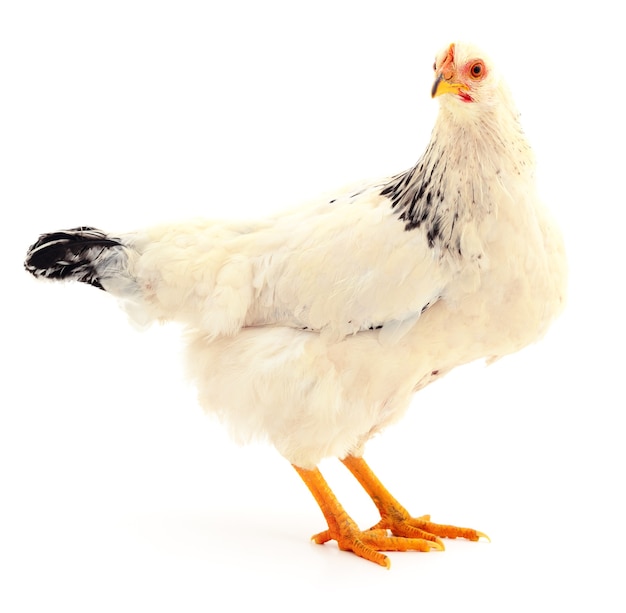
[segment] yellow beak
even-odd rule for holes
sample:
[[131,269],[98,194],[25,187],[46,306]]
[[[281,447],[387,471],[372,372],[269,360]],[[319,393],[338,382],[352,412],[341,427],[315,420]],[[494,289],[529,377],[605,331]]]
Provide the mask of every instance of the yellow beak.
[[451,82],[445,79],[442,73],[437,77],[434,83],[431,92],[432,97],[434,98],[440,95],[447,94],[457,94],[461,91],[467,91],[467,87],[461,84],[457,83]]

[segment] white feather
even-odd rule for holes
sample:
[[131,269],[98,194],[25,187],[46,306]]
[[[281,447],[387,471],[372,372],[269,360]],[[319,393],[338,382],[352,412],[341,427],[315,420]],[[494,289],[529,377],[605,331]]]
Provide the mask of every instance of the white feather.
[[[131,317],[141,324],[154,320],[176,320],[188,326],[188,369],[198,386],[201,405],[219,415],[239,441],[266,438],[291,462],[309,469],[325,457],[360,453],[367,438],[402,416],[414,392],[457,366],[481,358],[492,360],[517,350],[539,338],[564,305],[566,266],[562,237],[535,193],[533,156],[522,132],[509,94],[488,60],[489,76],[474,92],[473,106],[445,95],[424,163],[438,167],[446,197],[441,203],[443,242],[431,241],[422,226],[407,230],[397,210],[381,192],[388,179],[259,222],[233,223],[203,221],[158,227],[121,237],[129,259],[123,281],[104,279],[103,286],[120,297]],[[457,45],[457,63],[468,61],[479,52],[468,46]]]

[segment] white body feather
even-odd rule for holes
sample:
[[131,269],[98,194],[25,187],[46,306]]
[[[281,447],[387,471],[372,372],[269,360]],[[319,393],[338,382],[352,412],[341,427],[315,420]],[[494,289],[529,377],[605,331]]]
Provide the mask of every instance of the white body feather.
[[564,306],[566,267],[562,238],[535,193],[532,157],[504,85],[496,83],[497,103],[475,118],[457,102],[444,100],[424,163],[438,173],[448,199],[442,200],[445,241],[430,242],[424,228],[406,229],[390,199],[380,193],[387,180],[264,221],[247,223],[199,222],[164,226],[120,237],[126,248],[125,270],[102,280],[103,287],[119,297],[135,322],[177,320],[188,326],[188,368],[198,386],[201,405],[219,415],[239,441],[265,437],[291,462],[310,469],[324,457],[361,453],[363,444],[374,433],[401,417],[415,391],[457,366],[479,358],[496,359],[537,340]]

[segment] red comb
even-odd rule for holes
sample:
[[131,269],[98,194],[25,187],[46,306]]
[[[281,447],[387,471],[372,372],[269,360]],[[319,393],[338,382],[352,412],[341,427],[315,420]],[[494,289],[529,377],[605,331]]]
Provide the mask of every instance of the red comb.
[[455,49],[455,45],[453,42],[449,47],[446,56],[441,65],[440,70],[444,77],[444,78],[448,79],[451,77],[453,70]]

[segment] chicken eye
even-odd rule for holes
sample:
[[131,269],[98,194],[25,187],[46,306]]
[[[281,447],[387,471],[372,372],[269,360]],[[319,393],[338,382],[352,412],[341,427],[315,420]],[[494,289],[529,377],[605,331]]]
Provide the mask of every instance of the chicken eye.
[[481,61],[477,61],[472,64],[469,71],[470,75],[473,79],[479,79],[483,77],[484,71],[484,65]]
[[436,71],[436,60],[433,64],[433,71]]

